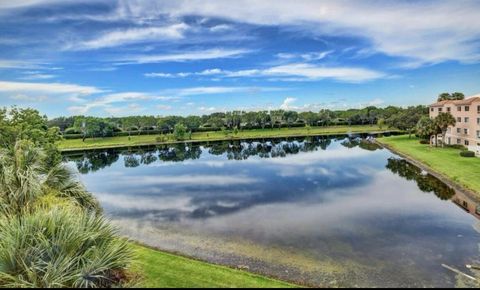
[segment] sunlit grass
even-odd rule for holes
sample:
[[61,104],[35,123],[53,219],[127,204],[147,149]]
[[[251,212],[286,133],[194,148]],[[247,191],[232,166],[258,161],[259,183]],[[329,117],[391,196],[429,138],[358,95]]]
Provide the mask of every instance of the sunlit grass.
[[135,246],[137,262],[133,267],[133,271],[139,272],[141,276],[139,279],[139,286],[150,288],[191,288],[195,287],[204,288],[292,288],[296,286],[290,284],[260,276],[246,272],[225,267],[210,264],[150,249],[140,246]]
[[[193,133],[190,141],[202,141],[225,140],[237,139],[258,138],[286,137],[293,136],[302,136],[328,134],[362,133],[375,132],[387,130],[386,128],[380,129],[377,125],[371,126],[341,126],[301,128],[276,128],[248,130],[240,131],[236,134],[230,131],[220,132],[222,131],[212,132],[201,132]],[[124,146],[132,146],[158,144],[157,139],[158,135],[133,135],[129,138],[128,136],[88,139],[83,142],[82,139],[64,140],[58,144],[61,150],[69,150],[91,148],[108,148]],[[173,137],[166,142],[174,142]]]

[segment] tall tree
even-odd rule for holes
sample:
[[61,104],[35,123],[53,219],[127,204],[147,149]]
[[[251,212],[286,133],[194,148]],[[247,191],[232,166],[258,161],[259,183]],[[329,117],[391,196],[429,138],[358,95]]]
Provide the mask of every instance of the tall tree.
[[437,128],[434,120],[427,116],[425,116],[421,118],[417,124],[416,129],[417,133],[419,137],[425,140],[431,140],[432,136],[437,134]]
[[442,147],[444,147],[446,136],[447,131],[449,126],[455,126],[456,124],[456,119],[449,113],[445,113],[443,112],[438,115],[435,119],[435,123],[437,127],[441,130],[442,136]]

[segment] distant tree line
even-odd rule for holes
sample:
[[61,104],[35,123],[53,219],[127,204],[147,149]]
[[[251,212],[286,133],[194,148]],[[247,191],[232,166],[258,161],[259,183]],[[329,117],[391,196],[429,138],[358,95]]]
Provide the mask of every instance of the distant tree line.
[[60,117],[48,121],[49,127],[58,127],[65,138],[89,138],[119,136],[128,136],[136,134],[161,134],[174,133],[176,127],[182,136],[189,132],[231,130],[257,129],[318,126],[347,125],[373,125],[386,126],[412,132],[422,116],[428,116],[428,108],[424,106],[414,106],[406,108],[391,106],[384,108],[370,106],[362,109],[336,110],[321,110],[317,112],[300,112],[284,110],[279,110],[250,112],[244,111],[219,112],[201,116],[138,116],[101,118],[84,116]]

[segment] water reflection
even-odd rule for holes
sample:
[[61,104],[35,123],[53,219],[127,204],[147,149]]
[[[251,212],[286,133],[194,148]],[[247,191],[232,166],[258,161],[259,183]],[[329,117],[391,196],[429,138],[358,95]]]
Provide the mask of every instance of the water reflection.
[[109,216],[127,235],[151,245],[228,265],[249,264],[253,270],[281,277],[300,279],[310,285],[324,286],[325,279],[334,286],[450,286],[455,279],[442,271],[441,262],[460,267],[470,261],[478,252],[479,235],[471,226],[476,224],[472,217],[479,218],[476,201],[457,193],[434,177],[427,174],[373,143],[359,138],[329,138],[313,137],[296,139],[219,142],[200,144],[187,144],[83,153],[66,156],[66,160],[77,167],[89,189],[96,194]]
[[392,157],[388,159],[388,163],[386,167],[394,173],[408,180],[414,180],[421,191],[429,193],[433,192],[437,197],[443,200],[449,200],[455,195],[455,191],[447,185],[438,179],[431,175],[423,172],[421,169],[409,163],[405,160]]
[[[265,141],[239,141],[211,142],[200,145],[192,144],[177,144],[148,147],[121,149],[111,149],[105,150],[68,153],[64,155],[66,162],[75,162],[80,173],[85,174],[89,172],[94,172],[107,167],[118,161],[120,156],[124,154],[124,165],[128,168],[133,168],[142,165],[149,165],[159,160],[165,162],[182,162],[188,160],[195,160],[201,157],[203,147],[209,154],[217,156],[225,155],[228,160],[246,160],[251,157],[270,158],[286,157],[288,155],[327,149],[334,139],[325,137],[309,137],[305,138],[276,139]],[[382,148],[376,144],[359,138],[346,138],[338,140],[342,140],[341,145],[347,148],[361,147],[362,149],[374,151]]]

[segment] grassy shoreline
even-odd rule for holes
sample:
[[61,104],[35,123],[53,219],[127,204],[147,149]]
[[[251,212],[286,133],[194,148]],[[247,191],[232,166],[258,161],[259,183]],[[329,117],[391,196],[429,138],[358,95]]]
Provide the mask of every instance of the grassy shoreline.
[[134,244],[134,248],[138,259],[131,268],[135,273],[142,273],[137,286],[147,288],[258,288],[297,288],[301,287],[292,284],[267,277],[251,273],[245,271],[217,265],[161,251],[149,248],[145,246]]
[[190,143],[210,141],[218,141],[241,140],[265,138],[275,138],[296,137],[343,134],[354,133],[378,133],[397,132],[393,130],[382,129],[375,125],[371,126],[340,126],[324,127],[298,128],[264,129],[249,130],[241,131],[236,134],[230,131],[224,132],[203,132],[193,133],[190,140],[180,141],[170,140],[163,142],[156,141],[158,135],[139,135],[128,137],[129,136],[86,139],[84,143],[81,139],[63,140],[58,143],[59,149],[63,152],[87,150],[104,149],[122,148],[134,146],[143,146],[182,143],[188,142]]
[[480,172],[480,158],[464,158],[459,155],[461,150],[453,148],[432,147],[428,145],[420,144],[418,139],[414,137],[410,138],[405,135],[378,138],[378,142],[395,152],[405,156],[415,161],[439,177],[448,184],[459,190],[472,194],[478,198],[480,197],[480,180],[478,176]]

